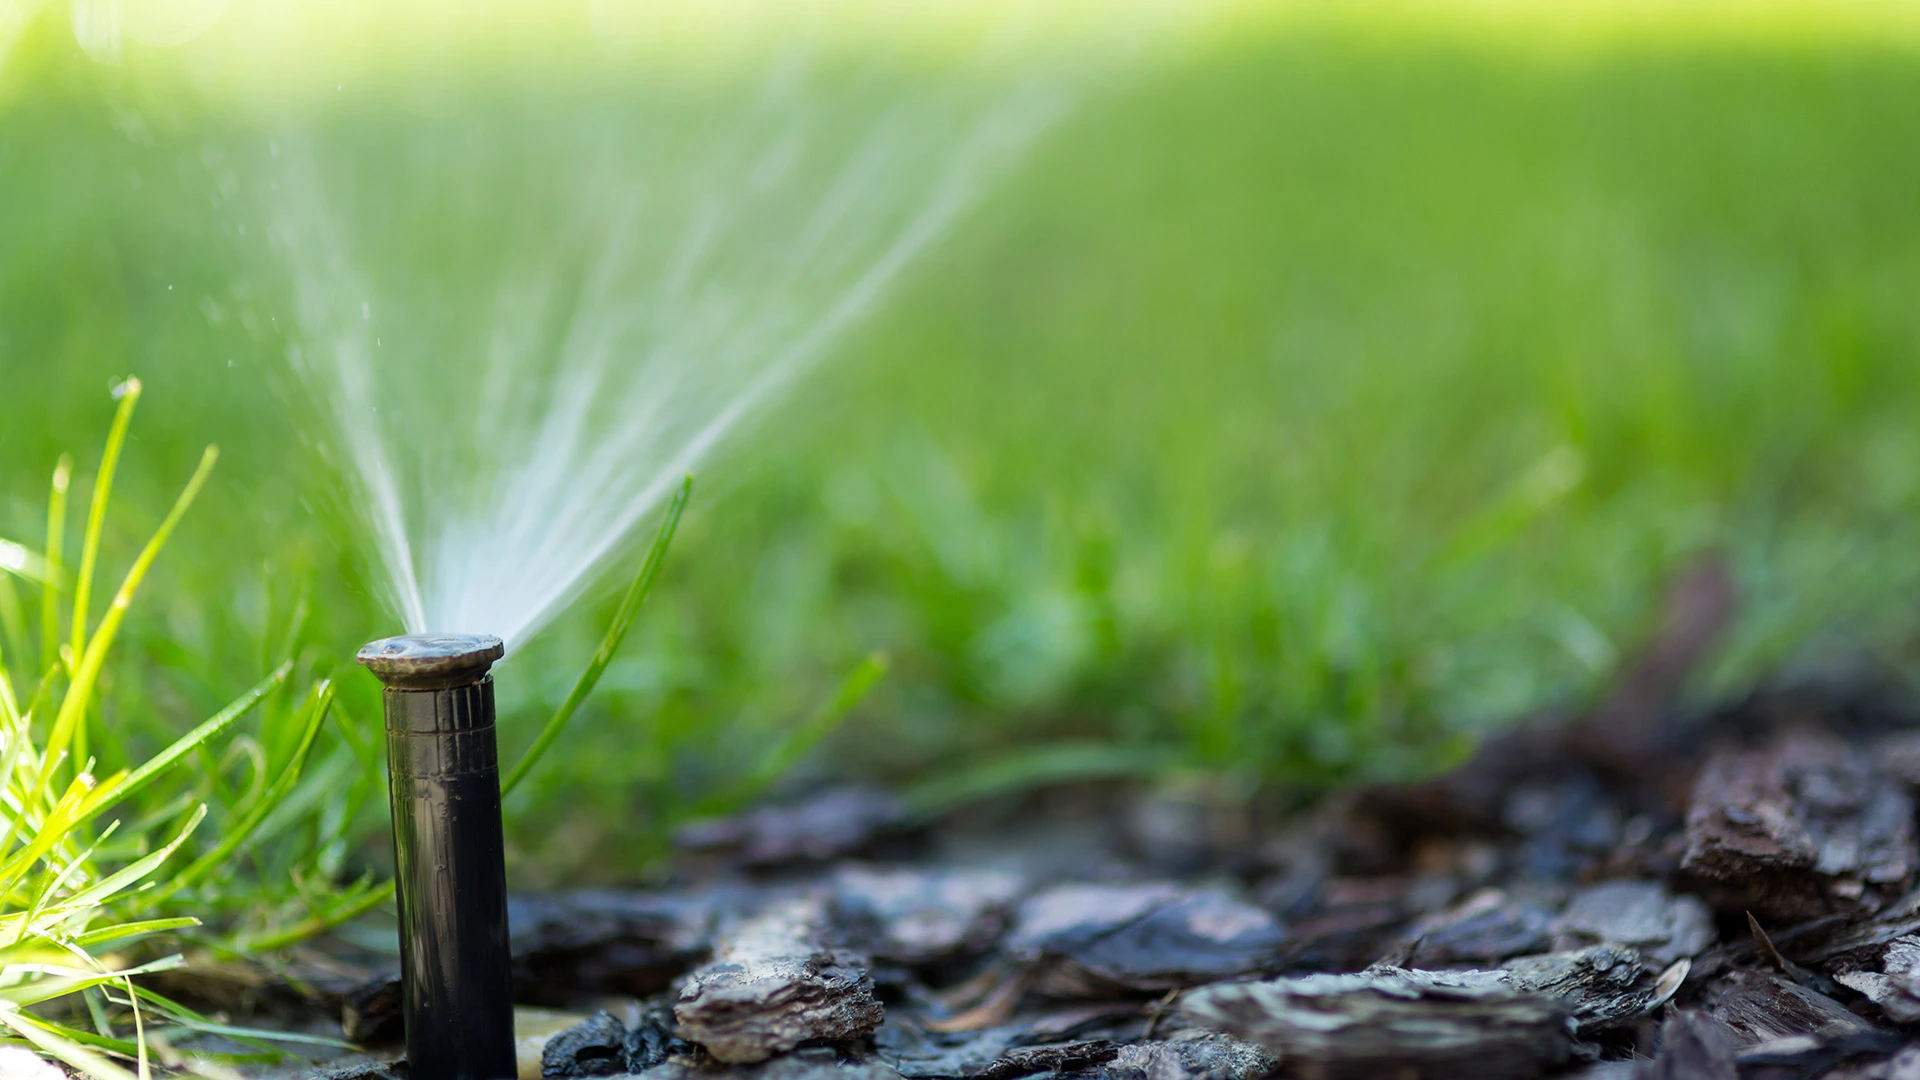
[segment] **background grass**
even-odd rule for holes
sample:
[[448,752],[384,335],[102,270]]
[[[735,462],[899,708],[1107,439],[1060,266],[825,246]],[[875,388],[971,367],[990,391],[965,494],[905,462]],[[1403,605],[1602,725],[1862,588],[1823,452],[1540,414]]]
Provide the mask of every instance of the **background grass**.
[[[867,651],[891,652],[891,675],[802,772],[910,783],[966,775],[1201,771],[1237,790],[1404,773],[1438,765],[1471,732],[1592,693],[1650,618],[1661,582],[1703,550],[1728,553],[1747,604],[1705,692],[1734,690],[1789,664],[1863,653],[1909,669],[1914,655],[1920,430],[1920,53],[1892,35],[1743,35],[1738,4],[1716,29],[1568,42],[1351,19],[1238,19],[1205,44],[1140,66],[1084,103],[783,409],[707,470],[660,588],[593,702],[511,803],[524,875],[629,874],[768,739],[806,714]],[[75,55],[62,22],[42,18],[15,54],[0,112],[1,537],[42,533],[45,479],[60,451],[97,445],[112,376],[139,373],[148,393],[122,468],[108,554],[125,559],[210,440],[225,449],[221,470],[148,586],[100,718],[131,760],[205,715],[292,653],[308,674],[338,666],[361,641],[393,631],[354,531],[331,507],[340,484],[308,446],[314,416],[280,377],[286,304],[242,229],[250,220],[228,179],[270,130],[255,113]],[[630,72],[553,83],[519,72],[447,94],[429,120],[387,107],[377,87],[310,106],[307,121],[375,158],[443,125],[480,125],[508,147],[542,129],[628,108],[711,108]],[[514,659],[501,683],[507,742],[527,741],[590,654],[607,605],[587,603]],[[379,774],[347,741],[330,746],[342,785],[326,829],[340,875],[380,860]],[[344,671],[336,714],[364,736],[377,725],[372,681]],[[508,206],[530,181],[504,169],[493,185]]]

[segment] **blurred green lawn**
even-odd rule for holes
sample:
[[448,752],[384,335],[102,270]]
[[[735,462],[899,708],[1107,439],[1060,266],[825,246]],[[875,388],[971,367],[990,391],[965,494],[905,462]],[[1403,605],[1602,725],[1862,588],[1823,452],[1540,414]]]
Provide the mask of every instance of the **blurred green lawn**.
[[[1701,693],[1729,692],[1800,665],[1867,656],[1911,671],[1920,618],[1920,51],[1858,40],[1647,39],[1570,52],[1454,35],[1250,20],[1242,31],[1118,81],[1071,116],[780,412],[707,469],[663,587],[586,715],[512,804],[529,871],[619,873],[653,852],[663,826],[699,809],[868,650],[892,653],[892,675],[802,772],[964,788],[1058,775],[1205,773],[1234,791],[1417,772],[1443,763],[1472,732],[1591,695],[1651,619],[1662,582],[1701,551],[1726,551],[1746,599],[1740,623]],[[92,469],[114,376],[139,373],[148,391],[130,443],[109,566],[123,565],[208,441],[226,451],[215,483],[167,553],[134,622],[108,726],[143,747],[205,715],[295,647],[310,669],[342,664],[362,640],[394,631],[352,532],[326,507],[337,484],[302,441],[312,417],[279,373],[285,338],[220,185],[221,163],[262,138],[241,115],[156,97],[134,78],[73,56],[42,26],[0,109],[0,536],[30,541],[44,529],[44,480],[63,449]],[[606,610],[589,602],[515,659],[501,681],[508,743],[527,741],[587,658]],[[515,129],[649,96],[638,79],[557,91],[500,87],[455,108]],[[362,97],[321,119],[367,141],[400,137]],[[348,716],[368,731],[377,721],[371,680],[346,671]],[[385,824],[375,787],[352,808],[371,837]]]

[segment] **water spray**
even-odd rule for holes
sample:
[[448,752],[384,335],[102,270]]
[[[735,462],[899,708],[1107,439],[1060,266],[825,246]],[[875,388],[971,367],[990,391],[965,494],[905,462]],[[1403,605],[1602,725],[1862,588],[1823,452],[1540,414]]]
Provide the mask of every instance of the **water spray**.
[[[1000,46],[955,55],[956,69],[911,76],[889,58],[846,66],[838,38],[781,43],[737,84],[716,80],[711,92],[654,94],[647,109],[583,101],[520,129],[489,108],[439,119],[396,145],[288,136],[270,184],[270,238],[289,266],[299,335],[287,354],[307,402],[334,428],[315,443],[349,474],[342,510],[365,521],[393,609],[409,633],[484,627],[518,649],[567,607],[671,496],[680,479],[761,420],[862,321],[1068,107],[1084,80],[1082,61],[1014,67]],[[446,236],[462,236],[459,265],[438,265]]]
[[369,643],[357,657],[383,683],[401,946],[403,1013],[410,1076],[416,1080],[503,1080],[516,1075],[502,818],[491,665],[505,653],[501,639],[492,636],[414,634]]

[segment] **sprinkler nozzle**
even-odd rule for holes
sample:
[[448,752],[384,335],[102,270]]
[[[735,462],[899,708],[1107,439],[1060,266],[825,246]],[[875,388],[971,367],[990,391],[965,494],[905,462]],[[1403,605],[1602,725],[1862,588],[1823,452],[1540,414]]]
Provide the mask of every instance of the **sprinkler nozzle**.
[[421,635],[393,637],[373,642],[360,649],[357,659],[390,689],[437,689],[474,683],[485,677],[491,665],[504,655],[504,647],[500,638],[481,635]]
[[405,635],[367,644],[357,657],[383,684],[399,911],[403,1005],[410,1076],[417,1080],[505,1080],[516,1075],[503,839],[491,664],[504,654],[500,638],[474,635]]

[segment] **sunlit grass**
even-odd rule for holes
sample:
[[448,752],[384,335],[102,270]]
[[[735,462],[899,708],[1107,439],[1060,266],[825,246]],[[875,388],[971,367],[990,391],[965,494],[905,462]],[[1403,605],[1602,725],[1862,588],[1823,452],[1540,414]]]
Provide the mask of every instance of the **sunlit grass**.
[[[7,612],[0,650],[0,1042],[25,1046],[103,1080],[149,1075],[151,1059],[196,1073],[200,1059],[175,1049],[170,1039],[217,1032],[256,1047],[236,1060],[273,1060],[277,1054],[250,1033],[218,1024],[139,985],[138,978],[182,965],[182,953],[157,956],[146,940],[159,935],[225,952],[244,951],[250,936],[293,942],[366,910],[365,895],[380,895],[377,883],[341,890],[330,882],[319,907],[290,917],[272,910],[272,890],[259,880],[236,882],[234,863],[294,794],[333,699],[330,683],[317,681],[290,713],[299,741],[278,771],[270,774],[262,751],[254,789],[236,797],[221,790],[221,769],[206,767],[215,746],[235,746],[234,726],[264,706],[270,721],[294,667],[283,662],[245,693],[150,757],[109,766],[87,749],[93,733],[117,759],[128,756],[118,717],[99,692],[126,615],[211,474],[218,455],[211,447],[135,558],[97,621],[88,615],[118,463],[142,387],[130,379],[115,389],[119,401],[92,491],[80,562],[73,576],[63,573],[64,510],[73,464],[62,457],[53,476],[48,548],[35,553],[16,541],[0,541],[0,608]],[[35,649],[15,583],[21,579],[45,587],[42,604],[53,605]],[[249,931],[247,921],[233,919],[234,906],[265,902],[268,929]],[[175,858],[195,836],[207,843],[198,859]],[[211,837],[201,832],[212,802],[219,807]],[[210,881],[223,887],[215,900],[197,893]],[[203,902],[185,905],[175,900],[184,892]],[[313,857],[311,850],[292,853],[297,862]]]
[[[12,663],[0,655],[0,1024],[13,1040],[99,1078],[132,1076],[106,1054],[132,1058],[143,1078],[148,1072],[148,1044],[136,977],[179,965],[178,954],[142,964],[95,955],[105,944],[124,949],[141,938],[198,925],[196,919],[178,916],[132,921],[114,918],[119,905],[156,875],[206,816],[206,806],[195,803],[145,825],[146,835],[117,835],[119,821],[103,821],[107,813],[157,780],[196,748],[219,734],[265,693],[259,690],[144,764],[96,778],[85,748],[88,719],[97,706],[95,685],[122,618],[177,523],[199,492],[215,459],[211,449],[166,518],[133,565],[99,623],[90,623],[87,604],[113,472],[139,386],[127,383],[95,493],[85,552],[73,589],[72,639],[26,686],[33,687],[23,698],[12,672],[29,672],[19,618],[8,619]],[[77,1031],[41,1015],[48,1004],[83,996],[93,1008],[94,1031]],[[35,571],[55,596],[61,583],[57,547],[37,559],[9,558],[2,569],[19,577]],[[117,1038],[101,1006],[121,1006],[135,1038]],[[67,467],[63,461],[53,485],[57,509],[64,495]],[[136,858],[108,853],[154,849]],[[0,550],[18,551],[22,546],[8,542]]]

